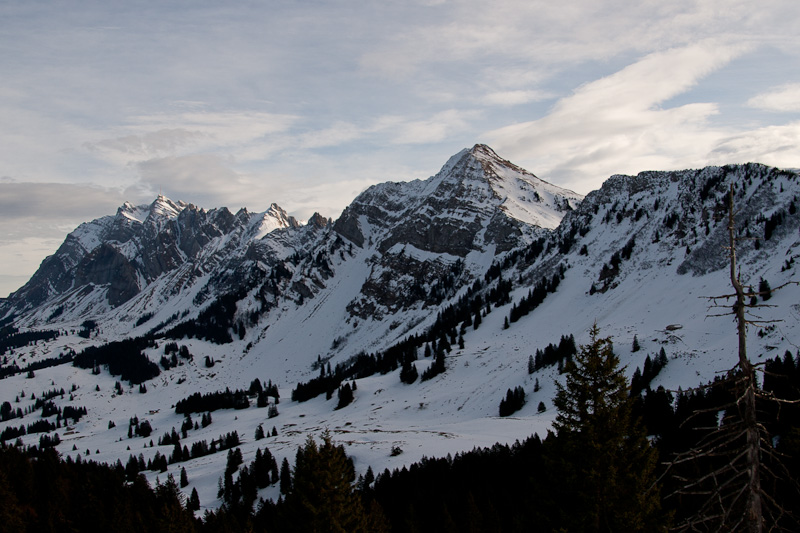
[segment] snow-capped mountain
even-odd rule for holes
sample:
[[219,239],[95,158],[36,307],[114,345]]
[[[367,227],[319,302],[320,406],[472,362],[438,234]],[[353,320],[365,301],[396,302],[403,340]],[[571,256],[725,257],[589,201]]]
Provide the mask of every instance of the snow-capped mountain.
[[[42,325],[94,320],[113,338],[130,332],[130,323],[139,323],[138,333],[180,315],[183,321],[193,321],[203,308],[227,293],[237,293],[237,322],[264,330],[283,322],[281,317],[291,310],[288,330],[292,330],[296,312],[312,322],[325,311],[313,349],[316,355],[329,349],[332,339],[347,340],[356,328],[349,324],[359,321],[375,340],[369,347],[384,348],[407,332],[408,326],[387,337],[386,326],[399,322],[430,322],[431,309],[483,275],[495,256],[531,242],[537,236],[555,228],[563,215],[580,203],[581,196],[545,182],[496,155],[489,147],[478,145],[453,156],[438,174],[426,180],[375,185],[359,195],[332,226],[318,214],[303,226],[274,204],[266,213],[252,214],[243,209],[234,215],[225,208],[207,211],[160,197],[150,206],[123,205],[115,215],[84,224],[70,234],[56,254],[47,258],[30,282],[9,297],[4,313],[15,313],[19,324]],[[337,316],[341,324],[333,330],[328,326],[330,316]],[[383,318],[402,312],[403,316],[386,325]],[[419,318],[409,319],[409,310],[416,309]]]
[[[775,288],[796,279],[794,261],[799,252],[798,173],[754,164],[612,177],[585,198],[545,182],[496,155],[489,147],[479,145],[454,155],[436,175],[426,180],[375,185],[359,195],[334,223],[318,215],[302,226],[274,205],[265,213],[209,211],[159,198],[151,206],[123,206],[118,213],[80,226],[29,282],[2,305],[0,325],[17,327],[20,332],[58,330],[61,335],[7,346],[2,370],[16,365],[22,372],[2,380],[2,401],[29,405],[28,392],[75,385],[70,403],[87,407],[87,415],[61,434],[61,453],[90,450],[96,460],[125,462],[134,450],[149,459],[160,451],[141,439],[126,437],[130,417],[147,418],[158,436],[183,423],[173,405],[192,394],[246,388],[255,377],[279,385],[281,401],[270,419],[266,409],[218,410],[211,426],[188,432],[184,444],[238,430],[246,461],[265,443],[277,458],[291,457],[307,435],[328,428],[355,458],[358,471],[396,467],[419,459],[544,433],[550,425],[556,367],[544,364],[529,374],[529,361],[537,351],[571,333],[582,344],[593,322],[611,337],[629,375],[663,347],[670,361],[653,383],[673,388],[696,385],[735,365],[735,327],[727,318],[710,318],[708,297],[730,293],[727,269],[727,196],[733,185],[742,279],[757,286],[762,278]],[[158,376],[145,381],[146,394],[127,384],[121,397],[113,384],[120,378],[63,364],[36,369],[34,378],[26,379],[27,365],[134,336],[147,340],[140,350],[157,363],[171,342],[186,348],[194,357],[163,365]],[[796,285],[775,293],[761,316],[782,321],[750,335],[752,357],[774,357],[798,345],[800,312]],[[289,399],[300,383],[309,383],[331,367],[339,383],[358,383],[353,402],[340,410],[324,393],[302,402]],[[216,483],[224,467],[224,453],[183,462],[205,508],[217,506]],[[413,364],[421,374],[433,364],[427,349],[444,353],[445,370],[431,379],[405,384],[399,378],[401,364]],[[512,417],[498,417],[498,405],[508,389],[523,387],[528,403]],[[251,437],[258,425],[276,428],[277,435],[258,442]],[[35,444],[40,435],[26,435],[24,442]],[[277,486],[261,495],[277,498]],[[635,336],[643,349],[630,350]],[[2,428],[28,421],[3,421]]]
[[80,226],[68,236],[55,254],[45,259],[39,269],[28,283],[9,297],[8,302],[16,314],[31,314],[34,320],[41,321],[41,310],[56,310],[66,318],[80,316],[101,317],[156,285],[168,296],[172,296],[194,285],[197,279],[220,270],[232,269],[251,256],[258,256],[261,261],[268,263],[294,252],[287,244],[287,237],[262,240],[265,236],[279,230],[294,234],[289,244],[306,242],[302,235],[325,226],[329,222],[316,214],[306,228],[274,203],[266,212],[253,214],[243,209],[234,214],[225,207],[206,211],[191,204],[175,203],[160,195],[151,205],[134,206],[127,203],[119,208],[116,215],[103,217]]

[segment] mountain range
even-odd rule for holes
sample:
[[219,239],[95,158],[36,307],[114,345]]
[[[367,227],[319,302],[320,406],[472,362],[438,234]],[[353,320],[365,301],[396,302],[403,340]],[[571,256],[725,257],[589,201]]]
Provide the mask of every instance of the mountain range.
[[[187,445],[237,431],[246,461],[265,443],[277,459],[291,458],[307,436],[328,429],[336,442],[344,443],[359,472],[400,467],[421,459],[546,433],[554,416],[552,401],[560,363],[546,358],[546,348],[570,336],[584,344],[593,323],[612,340],[629,376],[663,351],[667,362],[651,383],[675,390],[703,383],[736,365],[736,327],[728,312],[730,301],[709,298],[730,294],[728,200],[733,191],[741,279],[756,287],[778,287],[795,280],[800,231],[798,172],[751,164],[611,177],[585,197],[546,182],[501,157],[484,144],[457,153],[431,179],[373,185],[358,196],[335,221],[317,214],[302,224],[273,203],[265,213],[201,208],[159,196],[151,205],[122,205],[116,213],[78,226],[25,285],[0,304],[3,358],[2,401],[23,415],[2,421],[0,431],[41,418],[33,406],[46,390],[63,388],[70,394],[52,397],[57,406],[86,407],[86,415],[57,431],[61,455],[86,455],[111,464],[141,453],[145,460],[172,452],[172,445],[150,445],[151,437],[129,436],[130,420],[148,421],[155,438],[183,425],[185,413],[175,412],[179,402],[194,395],[251,388],[254,379],[277,386],[279,397],[213,411],[213,424],[188,431],[181,441]],[[799,288],[788,284],[758,310],[766,326],[750,330],[749,350],[755,361],[797,350],[800,328]],[[185,460],[168,471],[185,467],[204,508],[218,507],[217,486],[226,462],[222,453]],[[525,391],[526,403],[510,416],[499,416],[499,403],[516,387]],[[125,375],[117,370],[121,359],[148,369]],[[336,397],[345,385],[354,394],[350,404]],[[22,435],[24,444],[39,444],[40,433]],[[262,490],[262,496],[278,499],[277,485]],[[253,437],[260,425],[271,435],[260,441]],[[143,358],[129,358],[130,343]],[[415,380],[400,378],[412,366]]]

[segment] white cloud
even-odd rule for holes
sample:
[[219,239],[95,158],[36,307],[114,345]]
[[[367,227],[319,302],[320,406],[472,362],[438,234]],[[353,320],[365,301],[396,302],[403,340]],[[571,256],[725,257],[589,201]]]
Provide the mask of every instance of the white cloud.
[[517,124],[489,132],[485,136],[498,151],[543,177],[585,192],[598,187],[603,179],[614,173],[671,167],[707,157],[721,133],[708,126],[708,119],[719,112],[715,103],[694,103],[669,108],[662,105],[691,88],[704,76],[746,51],[744,46],[723,46],[710,41],[699,44],[651,54],[613,74],[579,87],[573,94],[558,101],[549,114],[538,120]]
[[[153,159],[141,162],[136,165],[139,171],[142,183],[149,187],[149,191],[161,191],[165,195],[174,199],[190,202],[203,206],[219,206],[216,201],[226,201],[247,187],[241,176],[231,168],[230,162],[212,154],[191,154]],[[241,206],[227,206],[234,209]],[[250,201],[258,201],[255,197]]]
[[727,136],[719,139],[710,154],[718,164],[734,162],[740,163],[749,162],[758,162],[774,166],[790,168],[800,168],[800,158],[796,149],[800,144],[800,120],[785,125],[764,127]]
[[98,151],[112,160],[129,163],[166,155],[180,155],[212,150],[226,150],[230,154],[236,154],[237,150],[254,143],[263,142],[267,137],[287,132],[297,120],[296,116],[259,112],[240,111],[236,112],[191,112],[172,114],[138,115],[128,119],[129,124],[123,128],[128,134],[84,143],[89,150]]
[[19,182],[4,180],[0,182],[0,220],[5,224],[17,222],[31,223],[40,222],[53,224],[57,221],[67,220],[86,221],[88,217],[94,217],[115,212],[116,208],[124,203],[124,199],[120,191],[87,184],[41,183]]
[[552,94],[541,91],[533,90],[512,90],[510,91],[501,91],[489,93],[483,97],[483,102],[489,105],[496,106],[513,106],[546,99],[552,97]]
[[83,222],[108,214],[113,214],[124,201],[122,192],[89,185],[77,185],[58,183],[20,183],[5,179],[0,181],[0,274],[0,296],[4,296],[22,286],[35,271],[45,257],[54,253],[62,243],[67,234]]
[[353,141],[362,137],[365,133],[363,129],[354,124],[340,121],[329,127],[311,131],[300,135],[296,146],[309,149],[337,146]]
[[106,151],[121,154],[127,157],[150,157],[155,154],[175,153],[178,149],[196,144],[204,139],[208,139],[209,134],[198,131],[190,131],[183,128],[172,128],[170,129],[161,129],[137,135],[127,135],[120,137],[85,143],[86,148],[93,151]]
[[428,119],[412,121],[405,121],[401,119],[394,120],[393,127],[394,133],[390,142],[397,144],[421,144],[436,143],[442,141],[459,130],[467,129],[471,120],[478,116],[478,112],[454,110],[448,110],[437,113]]
[[800,83],[788,83],[773,88],[769,91],[755,96],[748,100],[748,105],[752,107],[775,112],[800,112]]

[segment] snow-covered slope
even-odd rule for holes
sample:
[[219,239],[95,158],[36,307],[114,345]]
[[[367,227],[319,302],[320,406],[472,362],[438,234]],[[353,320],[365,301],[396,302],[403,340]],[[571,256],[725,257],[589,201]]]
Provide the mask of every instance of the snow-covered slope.
[[[113,307],[107,300],[101,312],[86,303],[99,288],[63,291],[38,306],[14,307],[20,329],[58,329],[68,332],[55,339],[13,349],[4,365],[24,365],[121,338],[149,334],[156,342],[143,351],[157,362],[172,339],[160,337],[181,322],[203,323],[203,310],[231,294],[237,304],[229,316],[232,341],[220,345],[200,338],[202,334],[174,339],[195,357],[146,382],[147,393],[125,384],[123,396],[113,392],[116,377],[64,365],[38,370],[30,380],[23,373],[1,380],[2,400],[24,409],[32,404],[31,393],[75,385],[71,399],[56,402],[88,407],[88,415],[68,430],[60,430],[62,454],[87,453],[97,460],[126,462],[130,454],[169,454],[172,446],[150,447],[149,439],[127,438],[128,420],[135,415],[152,423],[155,439],[183,423],[173,404],[193,393],[247,388],[254,378],[279,384],[281,400],[273,419],[264,408],[214,411],[212,425],[187,432],[183,445],[238,430],[246,463],[265,444],[279,460],[293,457],[298,444],[327,428],[353,455],[359,472],[397,467],[416,460],[545,433],[554,415],[551,402],[558,373],[554,365],[528,374],[528,357],[564,335],[574,334],[578,343],[587,341],[587,329],[596,321],[604,336],[611,335],[628,374],[663,347],[670,360],[652,385],[693,386],[735,365],[735,328],[730,318],[710,318],[708,296],[730,293],[726,267],[726,196],[733,183],[740,241],[739,252],[743,279],[757,285],[762,277],[775,287],[796,279],[794,261],[799,252],[798,174],[755,164],[613,177],[586,199],[543,182],[480,145],[453,156],[438,174],[427,180],[376,185],[358,196],[333,225],[319,216],[300,228],[292,224],[265,232],[266,215],[225,215],[230,224],[213,223],[218,232],[181,264],[148,280],[132,298]],[[445,357],[446,371],[430,380],[401,384],[398,371],[356,376],[355,402],[336,411],[336,395],[297,402],[290,400],[292,389],[318,375],[327,364],[349,366],[359,354],[379,353],[404,340],[417,345],[419,374],[432,364],[424,354],[429,328],[459,302],[474,306],[482,316],[481,325],[462,324],[463,349],[454,344]],[[798,287],[791,285],[773,295],[761,316],[782,321],[750,337],[750,349],[755,359],[777,356],[799,344]],[[218,453],[169,467],[173,474],[185,467],[204,507],[217,507],[217,482],[224,468],[225,454]],[[93,222],[101,236],[146,222],[154,210],[124,206],[126,226],[112,217]],[[505,325],[534,285],[557,277],[559,284],[536,308]],[[522,386],[528,403],[512,417],[498,418],[498,406],[507,389]],[[72,334],[87,317],[97,320],[98,328],[85,338]],[[186,207],[159,220],[164,232],[188,211]],[[3,428],[30,422],[39,413],[2,423]],[[278,434],[255,442],[257,425]],[[194,216],[216,221],[222,216],[195,210]],[[264,497],[278,497],[276,486],[262,491]],[[23,442],[37,444],[39,435],[27,435]],[[630,350],[635,335],[643,349]]]

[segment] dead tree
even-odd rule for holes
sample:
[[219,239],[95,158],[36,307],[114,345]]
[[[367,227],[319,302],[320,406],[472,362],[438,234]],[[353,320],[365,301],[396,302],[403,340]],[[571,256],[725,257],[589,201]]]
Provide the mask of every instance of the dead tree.
[[[728,216],[730,277],[734,293],[710,298],[713,308],[726,308],[726,312],[712,316],[734,316],[738,335],[738,362],[724,377],[708,387],[725,387],[730,390],[732,399],[728,404],[715,407],[705,413],[725,411],[725,415],[717,427],[703,428],[708,432],[692,449],[680,454],[668,464],[667,472],[679,486],[669,497],[693,499],[699,503],[695,512],[677,527],[677,531],[745,531],[752,533],[784,529],[781,520],[786,521],[786,509],[764,486],[764,479],[769,480],[772,487],[777,479],[793,480],[773,446],[771,438],[759,417],[758,402],[768,396],[757,386],[756,367],[747,357],[746,338],[748,325],[759,326],[774,321],[755,319],[748,316],[748,307],[770,307],[763,304],[747,303],[747,299],[763,294],[742,283],[737,268],[735,219],[733,185],[731,185]],[[733,299],[733,305],[719,303]],[[781,401],[770,397],[770,401]]]

